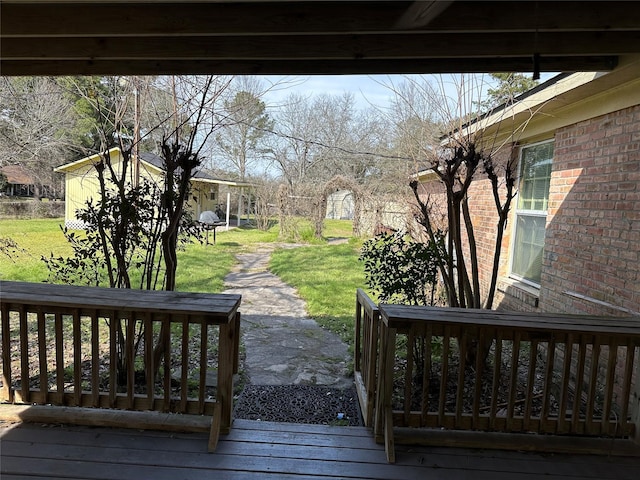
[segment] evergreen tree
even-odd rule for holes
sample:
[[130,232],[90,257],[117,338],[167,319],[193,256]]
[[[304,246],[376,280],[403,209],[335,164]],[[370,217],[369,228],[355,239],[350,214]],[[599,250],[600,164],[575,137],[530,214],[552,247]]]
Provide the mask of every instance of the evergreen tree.
[[487,89],[487,99],[477,103],[481,111],[487,111],[500,105],[505,104],[509,105],[515,102],[515,98],[521,94],[537,86],[539,82],[521,73],[493,73],[489,75],[496,83],[495,87]]

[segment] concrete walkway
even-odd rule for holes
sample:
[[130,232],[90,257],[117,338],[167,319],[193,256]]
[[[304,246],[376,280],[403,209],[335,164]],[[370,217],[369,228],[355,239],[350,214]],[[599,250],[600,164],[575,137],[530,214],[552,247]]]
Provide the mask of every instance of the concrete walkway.
[[304,301],[299,298],[294,288],[284,283],[276,276],[266,270],[274,245],[262,245],[255,252],[236,255],[240,265],[224,279],[227,287],[224,293],[236,293],[242,295],[241,311],[242,315],[241,333],[246,350],[245,368],[250,385],[320,385],[343,389],[354,386],[352,378],[347,377],[349,357],[347,346],[338,336],[319,327],[315,321],[307,317]]

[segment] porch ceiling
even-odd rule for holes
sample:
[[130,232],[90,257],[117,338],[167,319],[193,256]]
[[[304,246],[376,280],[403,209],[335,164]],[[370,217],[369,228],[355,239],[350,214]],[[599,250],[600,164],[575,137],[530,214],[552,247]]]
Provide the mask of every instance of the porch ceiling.
[[609,70],[615,67],[618,55],[640,52],[640,2],[616,1],[566,2],[534,1],[335,1],[231,0],[137,1],[113,0],[109,2],[94,0],[3,0],[1,7],[0,42],[0,73],[6,75],[215,73],[222,74],[333,74],[531,71],[537,67],[542,71]]

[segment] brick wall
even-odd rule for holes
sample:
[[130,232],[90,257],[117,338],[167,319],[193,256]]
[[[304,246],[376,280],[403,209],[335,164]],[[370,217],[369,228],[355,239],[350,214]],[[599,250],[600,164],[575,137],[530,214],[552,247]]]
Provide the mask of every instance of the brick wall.
[[555,136],[555,147],[540,296],[540,308],[544,311],[615,315],[626,315],[625,310],[639,312],[640,306],[640,105],[559,129]]

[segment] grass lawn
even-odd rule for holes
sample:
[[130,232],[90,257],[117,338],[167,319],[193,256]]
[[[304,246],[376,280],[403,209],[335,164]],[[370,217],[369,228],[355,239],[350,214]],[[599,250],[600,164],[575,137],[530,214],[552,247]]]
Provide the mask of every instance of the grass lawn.
[[279,249],[273,253],[269,268],[285,282],[297,288],[300,295],[307,303],[309,314],[321,325],[339,335],[348,345],[353,345],[356,288],[365,288],[365,279],[362,265],[358,260],[361,243],[353,239],[346,244],[302,247],[294,249]]
[[[353,344],[353,332],[355,289],[364,286],[364,273],[358,258],[361,242],[351,238],[346,244],[335,245],[315,240],[313,245],[294,249],[279,249],[274,252],[270,266],[271,271],[296,288],[307,303],[310,315],[326,328],[338,334],[349,344]],[[224,278],[236,263],[235,254],[255,248],[258,244],[278,242],[278,225],[265,232],[252,228],[218,229],[216,245],[194,242],[178,253],[177,285],[179,290],[217,293],[224,289]],[[60,229],[63,219],[44,219],[39,220],[0,220],[0,237],[10,238],[16,242],[21,250],[10,257],[0,251],[0,279],[36,282],[48,281],[48,271],[40,256],[67,256],[72,252]],[[351,221],[327,220],[325,224],[325,238],[347,238],[351,237]]]
[[20,250],[10,257],[0,251],[0,279],[21,281],[42,282],[48,279],[48,271],[46,266],[40,256],[50,256],[52,252],[56,257],[70,255],[72,250],[67,243],[59,226],[64,223],[64,219],[11,220],[1,219],[0,224],[0,237],[12,239],[18,246]]

